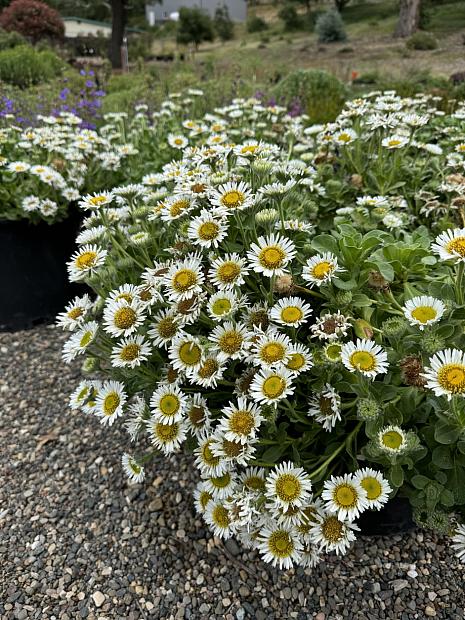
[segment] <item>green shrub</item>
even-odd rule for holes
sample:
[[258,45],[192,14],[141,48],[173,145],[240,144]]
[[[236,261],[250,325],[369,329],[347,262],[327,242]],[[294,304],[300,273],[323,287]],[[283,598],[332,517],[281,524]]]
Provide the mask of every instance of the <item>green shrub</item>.
[[13,31],[12,32],[8,32],[0,28],[0,51],[10,49],[22,45],[26,43],[24,37],[17,32]]
[[419,31],[415,33],[407,40],[406,45],[408,49],[421,50],[432,50],[437,49],[438,45],[438,41],[431,33]]
[[216,9],[214,16],[213,22],[216,33],[221,40],[222,41],[226,41],[230,40],[234,38],[234,23],[230,18],[228,9],[226,5],[222,6],[224,7],[218,6]]
[[0,80],[13,85],[23,88],[36,84],[50,80],[63,71],[64,65],[63,61],[52,52],[48,50],[44,51],[37,51],[33,48],[27,45],[23,45],[8,49],[0,52]]
[[268,29],[267,23],[262,19],[255,15],[253,15],[248,18],[247,23],[247,32],[252,33],[261,32]]
[[310,116],[312,122],[320,123],[334,120],[341,110],[348,95],[345,85],[333,75],[325,71],[319,70],[298,70],[291,73],[277,84],[273,92],[278,100],[289,104],[293,101],[298,100],[306,113]]
[[335,10],[330,10],[320,15],[317,19],[315,26],[315,31],[318,37],[318,41],[324,43],[328,43],[341,41],[345,41],[347,37],[345,30],[343,21],[339,13]]
[[278,17],[284,22],[284,29],[287,31],[291,31],[298,30],[302,28],[303,24],[302,20],[300,16],[297,12],[294,6],[290,4],[285,4],[278,13]]

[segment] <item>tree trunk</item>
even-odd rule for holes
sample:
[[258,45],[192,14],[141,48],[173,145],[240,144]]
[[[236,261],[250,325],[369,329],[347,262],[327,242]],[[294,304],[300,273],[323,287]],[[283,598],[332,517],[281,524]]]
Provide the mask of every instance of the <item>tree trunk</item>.
[[409,37],[418,29],[420,18],[421,0],[401,0],[400,5],[399,18],[394,36],[399,37]]
[[123,40],[126,20],[125,0],[111,0],[112,20],[112,28],[110,48],[110,60],[114,69],[122,69],[122,58],[121,49],[123,44]]

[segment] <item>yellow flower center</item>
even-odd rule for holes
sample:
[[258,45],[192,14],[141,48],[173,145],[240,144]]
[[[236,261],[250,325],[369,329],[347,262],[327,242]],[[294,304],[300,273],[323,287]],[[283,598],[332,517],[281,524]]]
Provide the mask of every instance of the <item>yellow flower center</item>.
[[225,192],[221,198],[221,203],[225,206],[229,208],[237,208],[243,204],[245,197],[244,193],[238,190],[230,190]]
[[177,325],[174,319],[169,317],[165,317],[159,321],[157,326],[157,330],[160,336],[165,339],[169,339],[173,337],[176,333],[178,329]]
[[133,326],[136,321],[137,317],[136,312],[132,308],[127,306],[123,306],[117,310],[114,316],[114,323],[117,328],[123,330],[127,329]]
[[362,488],[366,491],[368,500],[373,500],[377,499],[382,493],[382,487],[380,482],[374,477],[369,476],[361,480],[361,484]]
[[278,530],[273,532],[270,536],[268,540],[268,547],[270,551],[273,556],[281,558],[285,558],[291,556],[294,550],[294,544],[288,532],[284,530]]
[[209,378],[217,372],[219,368],[219,365],[217,361],[213,359],[207,359],[202,365],[198,371],[198,375],[203,379]]
[[126,361],[133,361],[139,357],[140,351],[140,346],[134,342],[129,344],[125,345],[123,349],[121,350],[120,355],[121,360]]
[[97,257],[97,253],[93,251],[86,251],[81,254],[76,258],[75,263],[76,267],[81,270],[89,269],[94,266]]
[[189,420],[192,425],[196,427],[201,427],[205,419],[205,411],[203,407],[199,406],[193,405],[190,409],[188,413]]
[[232,305],[228,298],[220,298],[215,301],[212,307],[212,312],[217,316],[221,316],[230,312]]
[[222,444],[222,448],[225,455],[229,458],[234,458],[238,456],[243,452],[241,443],[236,442],[228,440],[223,440]]
[[180,360],[186,365],[190,366],[195,365],[199,363],[201,358],[201,351],[200,347],[196,344],[192,342],[185,342],[180,346],[178,353]]
[[70,319],[75,320],[83,315],[84,312],[82,308],[81,307],[78,307],[74,308],[67,313],[67,315]]
[[251,476],[246,479],[245,479],[243,483],[246,488],[253,490],[264,490],[265,488],[265,481],[261,478],[258,476]]
[[177,272],[174,277],[172,281],[173,288],[178,292],[182,293],[187,291],[196,284],[197,280],[197,276],[195,272],[188,269],[184,269]]
[[210,447],[211,441],[207,441],[202,448],[202,456],[205,463],[210,466],[214,466],[218,464],[220,460],[220,457],[215,456],[212,451]]
[[199,502],[204,511],[206,507],[211,499],[212,499],[212,495],[207,491],[202,491],[199,497]]
[[221,528],[225,529],[229,527],[230,521],[227,509],[221,505],[216,505],[212,512],[212,520]]
[[131,303],[133,299],[133,297],[130,293],[126,292],[125,292],[118,294],[114,301],[118,301],[123,299],[129,303]]
[[334,362],[340,360],[342,347],[340,344],[331,344],[326,347],[325,351],[326,357],[330,360]]
[[281,318],[283,322],[288,323],[295,323],[303,318],[303,312],[299,307],[295,306],[289,306],[282,309],[281,314]]
[[279,361],[283,359],[285,355],[285,347],[281,343],[277,342],[270,342],[263,346],[260,352],[260,356],[262,360],[269,364]]
[[352,138],[351,135],[345,132],[342,133],[338,135],[338,141],[345,143],[346,143],[350,142]]
[[391,147],[395,147],[400,145],[401,143],[401,141],[397,139],[391,139],[390,141],[389,139],[388,145]]
[[362,371],[370,371],[376,368],[376,359],[374,355],[367,351],[355,351],[350,357],[350,363],[353,367]]
[[282,264],[286,256],[285,252],[281,248],[277,246],[263,248],[260,252],[258,259],[262,266],[268,269],[278,269]]
[[387,432],[382,435],[382,443],[387,447],[394,450],[398,450],[403,444],[404,440],[401,434],[394,430],[392,430]]
[[294,475],[290,474],[282,474],[277,480],[275,484],[276,488],[276,492],[278,496],[282,501],[289,502],[296,501],[294,500],[298,499],[301,493],[301,484],[299,480]]
[[282,395],[285,390],[286,386],[286,382],[281,376],[277,375],[272,375],[266,379],[263,384],[263,392],[265,396],[271,399],[277,398]]
[[244,154],[254,154],[258,148],[258,145],[247,145],[243,147],[242,146],[241,153]]
[[312,270],[312,274],[315,278],[320,279],[324,279],[327,275],[333,271],[334,267],[332,263],[327,261],[322,261],[315,265]]
[[433,307],[429,306],[419,306],[413,310],[411,314],[413,318],[423,324],[427,323],[427,322],[435,319],[437,315],[436,311]]
[[110,416],[114,414],[120,404],[120,398],[118,394],[114,392],[112,392],[106,396],[103,403],[103,409],[105,415]]
[[231,480],[231,476],[228,472],[223,475],[218,477],[213,477],[210,479],[213,485],[218,488],[223,488],[227,487]]
[[201,240],[209,241],[215,239],[218,235],[220,229],[219,225],[214,222],[205,222],[200,225],[198,229],[198,235]]
[[243,337],[239,332],[233,331],[226,331],[220,338],[218,343],[220,350],[224,352],[229,354],[233,354],[237,352],[241,349],[243,341]]
[[102,195],[98,195],[91,198],[90,198],[89,202],[93,205],[98,206],[106,202],[107,202],[107,197]]
[[240,274],[240,266],[233,262],[226,262],[221,265],[218,269],[217,274],[218,279],[222,282],[227,284],[235,281]]
[[166,394],[161,398],[159,403],[159,407],[163,414],[170,416],[175,414],[179,411],[180,405],[180,401],[178,397],[174,394]]
[[461,393],[465,392],[465,366],[461,364],[446,364],[438,371],[438,381],[441,387],[450,392],[455,393]]
[[173,441],[178,436],[179,430],[179,424],[175,423],[176,424],[165,424],[158,422],[155,426],[155,432],[157,436],[163,443],[167,443]]
[[230,430],[238,435],[247,436],[254,429],[255,425],[255,420],[253,415],[250,411],[244,410],[236,410],[231,416],[229,420],[229,426]]
[[465,257],[465,236],[460,236],[462,237],[457,237],[450,241],[446,246],[447,251],[452,253],[453,252],[458,254],[462,257]]
[[92,332],[88,331],[86,331],[81,338],[80,343],[80,347],[85,347],[91,342],[92,338]]
[[340,507],[345,508],[353,507],[357,504],[358,495],[354,487],[346,484],[341,484],[336,487],[333,492],[333,498],[336,504]]
[[175,217],[179,215],[184,211],[190,206],[190,202],[186,199],[182,199],[174,202],[169,206],[169,212],[172,217]]
[[324,538],[328,541],[332,543],[336,543],[342,538],[343,534],[343,524],[334,516],[330,516],[325,519],[322,524],[321,528]]
[[293,353],[290,357],[289,361],[287,362],[286,367],[292,370],[296,371],[302,368],[305,364],[305,358],[302,354],[298,353]]

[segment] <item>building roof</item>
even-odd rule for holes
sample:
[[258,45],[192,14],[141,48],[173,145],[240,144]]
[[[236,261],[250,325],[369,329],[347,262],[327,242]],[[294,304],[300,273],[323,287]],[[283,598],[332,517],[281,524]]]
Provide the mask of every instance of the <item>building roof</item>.
[[[111,31],[112,24],[108,22],[104,22],[75,16],[67,16],[62,18],[63,22],[71,21],[75,21],[84,23],[105,28],[109,28]],[[142,33],[146,31],[138,28],[128,27],[125,29],[129,32],[138,33]]]

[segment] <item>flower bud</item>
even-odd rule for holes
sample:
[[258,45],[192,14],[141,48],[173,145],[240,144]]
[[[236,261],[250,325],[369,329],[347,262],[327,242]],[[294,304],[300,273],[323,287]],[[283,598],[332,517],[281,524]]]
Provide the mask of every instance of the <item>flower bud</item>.
[[357,337],[361,338],[370,339],[372,338],[374,333],[372,326],[368,322],[363,319],[357,319],[353,325],[354,331]]

